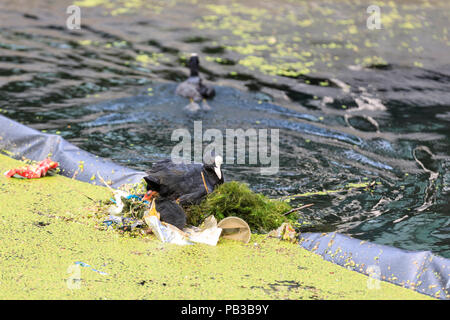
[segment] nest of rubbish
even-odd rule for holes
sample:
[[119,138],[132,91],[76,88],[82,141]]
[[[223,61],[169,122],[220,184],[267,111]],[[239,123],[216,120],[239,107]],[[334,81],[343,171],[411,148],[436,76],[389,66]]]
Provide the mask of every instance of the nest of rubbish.
[[[279,199],[271,199],[262,194],[253,192],[246,184],[234,181],[230,181],[218,186],[214,191],[209,194],[198,204],[182,207],[186,214],[186,218],[187,225],[198,226],[202,224],[208,216],[213,216],[219,221],[227,217],[238,217],[246,221],[252,232],[261,233],[267,233],[280,227],[284,223],[288,223],[296,229],[300,228],[299,219],[302,213],[291,206],[289,202]],[[140,184],[125,186],[122,190],[132,196],[121,198],[123,204],[123,208],[120,214],[120,218],[115,221],[112,213],[117,203],[113,198],[100,204],[99,210],[113,218],[111,220],[105,221],[108,226],[112,224],[122,230],[131,231],[137,226],[141,226],[146,225],[142,220],[149,208],[151,203],[141,200],[146,192],[145,183],[138,183]]]

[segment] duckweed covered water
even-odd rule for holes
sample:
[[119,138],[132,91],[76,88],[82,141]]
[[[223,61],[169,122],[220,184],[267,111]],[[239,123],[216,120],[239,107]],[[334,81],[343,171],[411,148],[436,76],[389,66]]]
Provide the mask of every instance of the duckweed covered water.
[[[450,107],[449,6],[448,1],[438,0],[412,1],[249,1],[243,2],[228,0],[215,4],[208,1],[173,0],[169,1],[108,1],[104,0],[50,1],[6,1],[0,4],[0,113],[42,131],[59,134],[71,142],[95,154],[138,169],[146,169],[155,161],[168,157],[175,143],[170,140],[173,129],[187,128],[193,132],[193,120],[178,111],[188,102],[173,95],[176,83],[186,78],[187,70],[182,65],[191,51],[201,56],[202,74],[217,87],[217,97],[209,103],[215,110],[201,117],[203,129],[280,128],[280,170],[276,176],[261,176],[255,166],[224,164],[225,179],[247,182],[253,190],[275,198],[298,194],[305,195],[295,201],[315,204],[304,211],[314,223],[312,231],[338,231],[362,239],[414,250],[430,250],[445,257],[450,257],[450,186]],[[82,30],[69,31],[65,26],[65,8],[73,2],[82,8]],[[370,30],[366,28],[367,7],[373,4],[380,5],[382,30]],[[346,186],[366,184],[372,187],[350,188]]]
[[[205,245],[181,246],[161,243],[154,236],[138,237],[127,237],[111,229],[106,231],[98,223],[91,205],[110,196],[110,191],[106,188],[91,185],[60,176],[55,176],[32,180],[8,179],[0,174],[0,299],[233,299],[432,299],[416,292],[385,282],[380,282],[380,288],[375,290],[368,286],[369,278],[323,260],[318,256],[294,244],[260,236],[253,235],[249,244],[222,239],[216,247]],[[0,154],[0,172],[24,164]]]

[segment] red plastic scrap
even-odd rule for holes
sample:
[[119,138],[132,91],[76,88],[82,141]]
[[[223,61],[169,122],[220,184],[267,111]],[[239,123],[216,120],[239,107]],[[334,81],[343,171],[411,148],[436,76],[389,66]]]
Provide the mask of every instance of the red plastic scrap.
[[5,173],[5,176],[9,178],[13,177],[18,178],[25,178],[29,179],[40,178],[46,175],[49,170],[54,170],[59,166],[58,162],[54,162],[49,157],[36,164],[24,166],[19,168],[12,169]]

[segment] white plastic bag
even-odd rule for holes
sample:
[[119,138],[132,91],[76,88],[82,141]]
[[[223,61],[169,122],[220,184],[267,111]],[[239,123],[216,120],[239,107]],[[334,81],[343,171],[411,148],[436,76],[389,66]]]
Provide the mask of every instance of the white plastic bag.
[[214,216],[210,215],[212,216],[207,217],[200,228],[192,227],[184,230],[189,236],[189,240],[194,241],[192,242],[202,243],[214,246],[216,246],[222,231],[222,229],[217,227],[217,221]]

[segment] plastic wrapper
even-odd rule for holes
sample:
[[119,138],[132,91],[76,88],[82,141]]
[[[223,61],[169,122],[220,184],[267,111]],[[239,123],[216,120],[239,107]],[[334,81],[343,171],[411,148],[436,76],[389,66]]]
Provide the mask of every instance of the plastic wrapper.
[[184,230],[188,235],[190,241],[200,243],[206,244],[214,246],[216,245],[223,230],[217,226],[217,222],[214,216],[210,216],[205,219],[202,225],[198,228],[194,227],[188,228]]
[[130,195],[129,194],[123,191],[119,190],[115,190],[113,191],[115,203],[116,205],[109,208],[109,210],[108,210],[111,215],[123,215],[123,212],[124,204],[122,200],[122,197],[126,198]]
[[24,166],[19,168],[12,169],[6,172],[5,176],[9,178],[13,177],[16,178],[33,179],[40,178],[48,174],[51,174],[53,170],[54,170],[59,166],[58,162],[52,161],[49,157],[35,164],[31,165]]
[[83,262],[78,261],[74,263],[76,264],[74,265],[78,265],[82,267],[86,267],[91,269],[93,271],[98,273],[102,275],[108,275],[107,273],[96,269],[91,266],[90,265]]
[[[160,241],[167,243],[171,243],[180,245],[184,245],[197,243],[201,243],[215,246],[219,239],[222,229],[217,227],[217,222],[213,215],[207,218],[200,228],[194,227],[188,228],[183,231],[174,226],[160,221],[158,217],[156,209],[150,209],[148,214],[144,218],[145,222]],[[153,204],[151,208],[155,208]]]
[[187,234],[175,227],[171,225],[160,221],[160,215],[156,208],[155,200],[153,199],[150,209],[145,213],[144,218],[145,223],[149,226],[151,230],[156,236],[159,240],[165,243],[171,243],[181,245],[193,244],[187,238]]
[[193,244],[182,231],[175,227],[168,224],[163,223],[159,220],[157,216],[151,215],[144,218],[146,223],[159,240],[165,243],[170,243],[174,244],[183,245]]
[[283,223],[280,227],[270,232],[268,236],[278,238],[281,240],[289,241],[290,242],[296,242],[297,240],[297,234],[295,230],[290,223]]
[[145,224],[140,220],[131,218],[112,215],[108,215],[110,216],[105,220],[103,222],[107,227],[114,226],[120,229],[125,231],[129,231],[133,230],[138,227],[141,227]]

